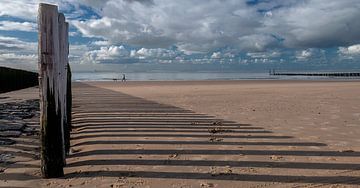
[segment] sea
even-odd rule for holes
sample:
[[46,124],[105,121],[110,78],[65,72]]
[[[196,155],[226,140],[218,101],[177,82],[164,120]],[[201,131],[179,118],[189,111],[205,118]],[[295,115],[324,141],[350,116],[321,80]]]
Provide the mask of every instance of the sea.
[[269,73],[250,73],[228,72],[124,72],[126,73],[120,72],[72,72],[72,79],[75,81],[113,81],[114,79],[121,80],[124,73],[127,81],[187,81],[194,80],[198,81],[205,80],[337,80],[360,79],[358,78],[342,78],[338,77],[336,78],[332,77],[300,76],[279,76],[269,75]]

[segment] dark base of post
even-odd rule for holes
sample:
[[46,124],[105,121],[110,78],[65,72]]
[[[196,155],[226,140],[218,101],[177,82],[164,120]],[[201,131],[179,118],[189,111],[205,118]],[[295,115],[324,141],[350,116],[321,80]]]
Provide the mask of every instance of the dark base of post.
[[54,95],[51,93],[49,87],[47,90],[47,99],[48,103],[45,107],[47,108],[47,119],[42,118],[41,134],[41,170],[43,178],[55,178],[64,176],[63,168],[64,164],[63,155],[63,145],[62,136],[61,123],[61,114],[57,113]]
[[67,156],[69,154],[70,146],[70,131],[69,126],[67,121],[64,125],[64,138],[65,144],[64,142],[65,146],[65,150]]
[[66,105],[67,121],[64,127],[65,143],[65,148],[66,154],[69,154],[70,148],[70,135],[72,128],[71,119],[72,121],[72,97],[71,78],[71,69],[69,63],[67,65],[67,84],[66,103],[67,103]]

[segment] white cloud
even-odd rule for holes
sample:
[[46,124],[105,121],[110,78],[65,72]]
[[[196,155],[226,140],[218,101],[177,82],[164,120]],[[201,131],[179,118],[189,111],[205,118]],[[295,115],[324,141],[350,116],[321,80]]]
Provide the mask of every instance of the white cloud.
[[[253,5],[249,5],[248,0],[209,0],[205,2],[196,0],[171,1],[165,0],[46,0],[46,2],[54,3],[59,5],[60,11],[67,10],[67,17],[72,27],[70,34],[77,43],[77,37],[83,36],[90,37],[96,37],[96,41],[81,45],[70,45],[70,57],[73,62],[83,62],[128,63],[149,61],[166,63],[179,62],[183,63],[192,61],[205,63],[226,61],[239,62],[239,54],[246,54],[242,62],[268,62],[276,58],[290,58],[296,61],[319,60],[326,60],[324,53],[319,49],[323,48],[336,47],[340,55],[350,57],[359,56],[360,32],[360,0],[354,0],[308,0],[304,1],[294,0],[283,0],[259,1]],[[36,31],[36,19],[39,0],[1,0],[0,16],[8,16],[12,19],[0,21],[0,30],[13,31]],[[0,37],[0,54],[6,54],[10,60],[10,54],[29,56],[36,53],[36,43],[23,41],[17,37]],[[88,15],[90,10],[95,12],[99,15]],[[22,21],[14,21],[13,16]],[[89,7],[84,10],[83,5]]]
[[299,60],[306,60],[310,58],[313,54],[313,53],[312,51],[308,49],[309,50],[303,50],[299,52],[297,52],[296,58]]
[[288,1],[290,2],[289,6],[282,6],[287,1],[273,1],[271,6],[281,6],[282,7],[272,10],[272,16],[263,20],[264,26],[258,29],[261,32],[270,32],[284,39],[284,45],[287,47],[306,48],[327,47],[333,47],[346,45],[350,45],[355,43],[359,43],[360,39],[360,23],[358,19],[360,16],[360,1],[356,0],[343,0],[339,1],[319,0],[310,0],[306,1]]
[[35,62],[37,59],[37,55],[34,54],[26,55],[11,53],[6,53],[4,54],[0,54],[0,61],[3,60],[3,61],[6,60],[13,60],[26,61],[30,61]]
[[176,51],[164,49],[159,48],[153,49],[141,48],[134,54],[131,55],[136,56],[142,59],[146,58],[149,59],[153,58],[162,59],[172,59],[176,57],[177,55]]
[[[205,3],[193,0],[175,1],[159,0],[149,1],[152,3],[128,3],[131,1],[109,0],[103,3],[97,3],[97,7],[93,7],[104,17],[97,19],[91,19],[83,22],[75,21],[74,25],[86,36],[97,36],[115,43],[126,43],[148,48],[165,48],[174,44],[181,50],[188,54],[211,51],[224,47],[230,47],[245,51],[264,51],[269,48],[280,47],[310,48],[317,47],[331,47],[345,44],[349,45],[360,41],[360,24],[358,20],[360,16],[360,1],[356,0],[333,1],[321,0],[295,1],[297,0],[282,1],[278,0],[261,2],[253,6],[247,5],[246,0],[233,0],[223,1],[211,0]],[[268,11],[260,14],[259,9]]]
[[8,53],[0,53],[0,66],[12,67],[13,68],[24,69],[33,71],[37,71],[38,66],[37,63],[38,57],[37,59],[37,54],[30,54],[24,55],[26,54]]
[[247,7],[244,0],[230,0],[225,3],[221,1],[213,0],[206,3],[190,0],[181,1],[173,1],[155,0],[152,5],[137,3],[128,3],[127,1],[111,0],[100,6],[102,18],[83,21],[74,21],[73,23],[84,36],[95,36],[100,37],[115,43],[126,43],[147,48],[166,48],[172,45],[178,46],[180,50],[190,52],[206,52],[211,49],[223,47],[228,45],[232,46],[236,46],[239,42],[237,38],[254,32],[254,27],[261,25],[256,19],[259,15],[255,8]]
[[81,62],[104,63],[118,63],[122,64],[142,62],[165,62],[169,63],[174,61],[166,61],[176,59],[177,55],[182,55],[178,51],[158,48],[154,49],[141,48],[138,50],[134,50],[126,49],[123,45],[118,46],[112,45],[110,46],[103,46],[98,49],[92,50],[85,52],[82,58]]
[[0,36],[0,66],[5,66],[23,69],[34,70],[38,69],[37,68],[37,43],[35,42],[29,42],[23,41],[18,38],[14,37],[10,37]]
[[101,40],[103,41],[95,41],[90,44],[92,44],[98,46],[104,46],[109,45],[109,41],[105,41]]
[[220,59],[221,57],[221,52],[214,52],[211,56],[212,59]]
[[279,44],[278,43],[277,39],[269,35],[266,35],[254,34],[252,35],[247,35],[239,38],[238,41],[239,41],[238,48],[239,48],[246,51],[257,51],[261,52],[266,50],[267,48],[271,47],[275,47]]
[[29,42],[23,41],[18,38],[14,37],[10,37],[0,36],[0,52],[7,53],[13,52],[15,51],[19,53],[23,53],[26,54],[30,53],[32,54],[37,52],[37,43],[35,42]]
[[11,16],[20,18],[28,20],[36,20],[38,4],[37,1],[33,0],[15,0],[17,1],[11,0],[3,0],[1,1],[0,12],[0,16]]
[[316,48],[308,48],[308,49],[296,51],[295,54],[295,58],[297,61],[304,62],[308,62],[323,63],[327,61],[326,58],[325,50]]
[[103,62],[104,63],[113,63],[117,62],[120,63],[121,58],[125,58],[129,57],[130,53],[124,46],[116,46],[113,45],[108,47],[104,46],[99,48],[101,49],[89,51],[85,53],[83,61],[86,62],[99,63]]
[[30,22],[22,22],[4,21],[0,21],[0,30],[5,30],[9,31],[13,30],[24,31],[30,32],[34,32],[38,31],[36,29],[37,26],[36,23]]
[[360,55],[360,44],[355,44],[357,45],[353,45],[348,47],[339,47],[339,48],[338,52],[343,55],[349,56],[353,56]]
[[69,32],[69,36],[77,36],[79,34],[76,32]]
[[269,51],[267,52],[250,52],[246,53],[246,55],[252,58],[277,58],[281,56],[281,53],[277,51]]

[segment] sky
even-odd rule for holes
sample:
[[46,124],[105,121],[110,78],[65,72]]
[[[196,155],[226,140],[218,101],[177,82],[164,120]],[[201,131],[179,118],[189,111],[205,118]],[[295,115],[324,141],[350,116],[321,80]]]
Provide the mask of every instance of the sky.
[[272,68],[288,70],[360,70],[360,0],[183,0],[179,1],[169,0],[53,0],[46,1],[29,0],[0,0],[0,66],[6,66],[31,70],[37,70],[37,9],[40,2],[55,4],[59,6],[59,11],[63,13],[70,25],[70,52],[69,59],[74,71],[92,71],[96,70],[117,71],[248,71],[262,72]]

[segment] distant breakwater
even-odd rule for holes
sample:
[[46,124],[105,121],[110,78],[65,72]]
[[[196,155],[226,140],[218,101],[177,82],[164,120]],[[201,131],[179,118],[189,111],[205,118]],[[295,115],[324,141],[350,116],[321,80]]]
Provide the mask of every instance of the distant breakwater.
[[38,73],[22,70],[4,67],[0,67],[0,93],[2,93],[11,91],[21,89],[38,85]]
[[360,77],[360,72],[309,72],[305,73],[283,72],[271,72],[270,70],[270,75],[279,76],[309,76],[326,77]]

